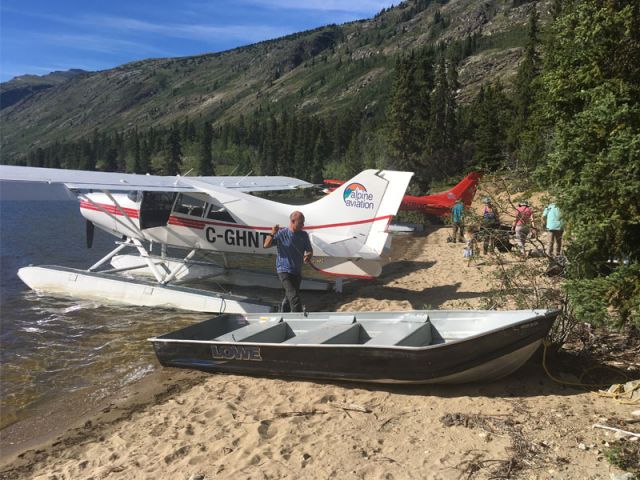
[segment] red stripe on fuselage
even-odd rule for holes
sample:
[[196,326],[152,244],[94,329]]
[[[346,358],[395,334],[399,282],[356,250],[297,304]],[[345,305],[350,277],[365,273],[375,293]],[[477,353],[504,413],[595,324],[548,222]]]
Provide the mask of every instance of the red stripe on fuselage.
[[[123,216],[122,212],[114,205],[104,204],[93,204],[89,202],[85,201],[80,201],[80,208],[83,209],[101,212],[102,214],[105,211],[114,215]],[[135,209],[127,208],[121,208],[130,218],[139,218],[139,210]]]
[[[252,226],[203,220],[199,220],[171,215],[168,222],[170,225],[179,226],[196,229],[203,229],[207,225],[220,226],[262,231],[269,231],[273,228],[270,226],[266,227]],[[393,219],[391,215],[355,221],[311,226],[305,226],[303,230],[313,230],[348,226],[375,222],[385,220],[389,223]],[[100,207],[111,214],[122,216],[122,214],[118,208],[112,205],[106,204],[96,204]],[[105,213],[95,205],[85,201],[81,201],[80,208]],[[139,218],[139,210],[127,208],[122,209],[130,218]]]

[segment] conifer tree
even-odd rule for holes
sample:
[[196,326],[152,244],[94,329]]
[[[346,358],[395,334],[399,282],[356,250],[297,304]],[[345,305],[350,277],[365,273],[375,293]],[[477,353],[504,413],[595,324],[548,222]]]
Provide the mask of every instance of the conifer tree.
[[151,152],[149,142],[147,139],[143,139],[140,146],[140,154],[139,173],[144,174],[151,173]]
[[323,174],[324,166],[328,159],[330,150],[328,139],[325,128],[322,125],[318,133],[315,143],[313,153],[312,170],[309,182],[316,184],[321,184],[324,179]]
[[506,143],[506,119],[510,118],[510,111],[508,102],[500,83],[495,86],[482,86],[480,91],[474,100],[472,107],[473,117],[474,165],[479,168],[494,171],[504,166]]
[[215,172],[213,164],[212,143],[212,130],[210,122],[204,122],[202,128],[200,139],[200,146],[198,156],[198,170],[200,175],[207,176],[215,175]]
[[180,172],[180,168],[182,156],[182,147],[180,139],[180,132],[177,125],[174,124],[167,139],[166,152],[165,175],[178,175]]
[[619,325],[629,322],[640,327],[640,82],[640,4],[634,0],[583,0],[579,1],[565,0],[559,13],[551,28],[552,41],[548,45],[542,77],[545,90],[544,115],[554,121],[547,166],[541,169],[541,179],[558,197],[558,203],[571,234],[571,241],[568,247],[570,281],[568,285],[572,303],[581,319],[599,323],[606,319]]
[[452,117],[454,112],[451,111],[452,100],[450,98],[451,94],[448,80],[447,69],[444,56],[441,56],[435,73],[434,90],[431,99],[431,116],[430,139],[430,144],[432,151],[437,151],[446,149],[452,146],[451,140],[453,131]]
[[274,116],[270,115],[265,132],[263,143],[260,154],[260,169],[262,175],[276,175],[277,155],[277,123]]
[[509,150],[516,153],[516,158],[521,162],[511,165],[515,167],[534,167],[544,154],[544,127],[542,119],[534,112],[537,93],[539,89],[539,75],[542,65],[538,52],[540,45],[538,21],[539,20],[537,11],[534,6],[529,19],[528,39],[525,48],[524,56],[519,66],[515,79],[513,92],[514,118],[508,133],[508,144]]
[[415,171],[417,157],[421,144],[419,136],[419,119],[416,115],[418,109],[418,90],[415,75],[415,63],[412,55],[411,57],[402,57],[397,60],[389,110],[389,120],[388,133],[390,149],[393,156],[392,163],[398,169]]
[[89,141],[83,141],[81,147],[80,156],[80,160],[77,167],[81,170],[87,170],[91,171],[95,169],[95,154],[93,150]]

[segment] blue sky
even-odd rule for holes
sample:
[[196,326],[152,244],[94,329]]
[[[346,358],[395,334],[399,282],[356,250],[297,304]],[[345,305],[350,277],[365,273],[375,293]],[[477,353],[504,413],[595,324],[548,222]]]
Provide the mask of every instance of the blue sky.
[[338,24],[359,19],[370,18],[383,8],[391,6],[394,2],[385,0],[187,0],[174,2],[158,0],[0,0],[0,81],[6,81],[18,75],[29,74],[43,75],[55,70],[65,70],[76,68],[93,71],[111,68],[128,62],[149,58],[186,56],[221,51],[332,23]]

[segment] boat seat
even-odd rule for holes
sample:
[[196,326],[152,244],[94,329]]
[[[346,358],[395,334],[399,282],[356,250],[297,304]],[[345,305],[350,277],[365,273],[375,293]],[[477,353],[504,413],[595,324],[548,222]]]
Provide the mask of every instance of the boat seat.
[[326,325],[350,325],[355,323],[356,319],[354,315],[330,315],[329,317],[321,319],[307,318],[293,318],[285,317],[285,321],[290,325],[294,332],[298,335],[306,334],[308,332]]
[[321,326],[301,333],[285,341],[286,344],[361,344],[362,333],[366,333],[360,323],[340,323],[330,324],[327,322]]
[[401,318],[400,322],[415,322],[420,323],[429,321],[429,317],[428,313],[421,313],[411,312],[404,314]]
[[427,318],[425,321],[417,322],[411,322],[403,321],[377,325],[371,327],[366,330],[372,338],[364,344],[367,346],[409,346],[416,347],[429,345],[432,340],[432,335],[431,324]]
[[250,324],[215,338],[214,341],[225,342],[253,342],[276,343],[281,343],[285,340],[293,335],[293,332],[287,323],[282,321],[282,318],[276,321],[269,321]]

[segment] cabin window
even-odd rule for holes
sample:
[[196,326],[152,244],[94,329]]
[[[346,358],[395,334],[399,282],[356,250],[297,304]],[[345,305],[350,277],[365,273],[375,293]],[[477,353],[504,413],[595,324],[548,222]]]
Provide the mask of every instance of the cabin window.
[[209,210],[207,214],[207,218],[209,219],[233,223],[238,223],[234,219],[225,208],[217,205],[210,205]]
[[179,195],[174,208],[174,213],[178,213],[198,217],[202,217],[204,212],[205,202],[198,198],[185,194],[179,194]]
[[144,192],[138,191],[129,191],[127,194],[128,199],[136,203],[140,202],[142,199],[142,193]]
[[177,194],[170,192],[150,192],[146,191],[142,193],[142,198],[140,208],[140,228],[144,229],[162,226],[166,226],[168,222],[173,204]]

